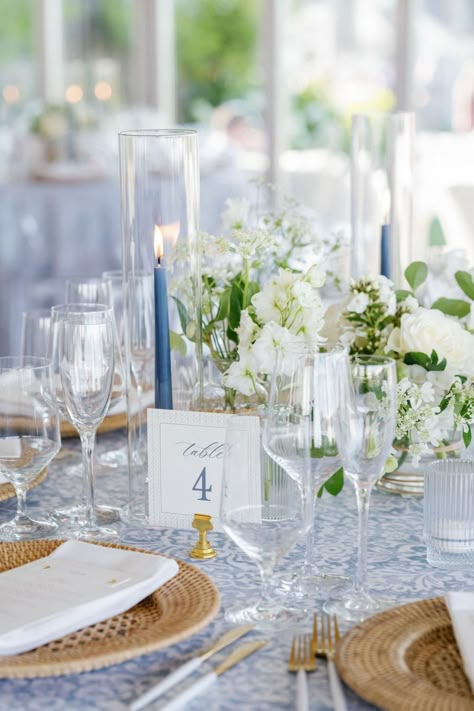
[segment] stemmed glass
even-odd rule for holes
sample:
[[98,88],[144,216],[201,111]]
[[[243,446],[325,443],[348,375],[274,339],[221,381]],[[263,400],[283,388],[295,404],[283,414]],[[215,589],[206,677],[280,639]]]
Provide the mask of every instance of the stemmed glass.
[[0,474],[14,486],[17,497],[17,512],[14,518],[0,527],[0,539],[11,541],[44,537],[54,533],[58,525],[52,521],[33,520],[26,514],[26,495],[29,485],[49,463],[59,451],[61,444],[58,419],[56,413],[45,398],[51,383],[51,362],[43,357],[0,357]]
[[106,414],[111,398],[115,369],[116,329],[112,308],[103,305],[81,304],[79,310],[74,310],[74,304],[67,317],[60,320],[58,334],[58,358],[63,398],[69,417],[79,433],[82,445],[86,496],[85,519],[73,534],[75,537],[87,540],[97,540],[114,538],[118,535],[115,529],[99,526],[96,520],[94,504],[94,483],[93,460],[96,431]]
[[108,278],[96,277],[90,277],[88,278],[74,278],[66,280],[65,286],[66,290],[65,298],[67,303],[82,303],[103,304],[112,306],[112,284]]
[[234,624],[250,622],[264,626],[269,623],[294,621],[300,619],[301,612],[285,608],[271,599],[271,579],[274,567],[306,532],[310,526],[309,509],[309,480],[308,447],[308,419],[303,417],[295,423],[291,436],[281,443],[289,469],[298,469],[298,480],[292,479],[285,469],[280,475],[286,478],[286,496],[281,498],[279,486],[268,489],[264,467],[260,467],[255,484],[254,501],[245,498],[242,471],[248,458],[246,433],[239,420],[244,419],[237,417],[229,421],[226,430],[226,444],[224,460],[220,520],[225,532],[258,565],[262,582],[261,596],[258,602],[246,608],[226,611],[226,620]]
[[[317,352],[311,352],[304,344],[278,350],[271,381],[269,403],[264,431],[264,448],[277,462],[282,454],[278,451],[286,432],[290,436],[295,418],[305,414],[309,417],[311,424],[309,457],[312,483],[311,503],[314,511],[314,498],[319,488],[341,465],[336,439],[336,418],[338,414],[338,381],[344,375],[347,358],[346,348],[338,344],[327,344]],[[313,524],[307,535],[304,563],[277,576],[275,583],[276,587],[292,593],[298,601],[313,604],[316,597],[326,599],[330,592],[350,585],[349,578],[321,573],[314,561],[314,517]]]
[[20,354],[48,358],[49,356],[50,324],[50,309],[37,309],[23,312],[22,319],[20,349]]
[[339,414],[337,420],[337,442],[345,473],[355,488],[359,520],[358,539],[358,555],[356,575],[352,589],[343,599],[326,602],[323,608],[329,613],[353,622],[357,622],[393,604],[391,601],[375,599],[369,594],[367,582],[367,550],[368,516],[371,490],[382,473],[394,439],[397,409],[396,400],[396,370],[394,360],[386,357],[360,355],[352,357],[346,368],[345,377],[340,381],[341,391]]

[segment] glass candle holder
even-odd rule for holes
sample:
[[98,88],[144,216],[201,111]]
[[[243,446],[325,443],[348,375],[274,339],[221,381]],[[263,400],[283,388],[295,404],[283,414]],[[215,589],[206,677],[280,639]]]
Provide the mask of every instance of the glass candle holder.
[[127,376],[127,399],[130,484],[128,510],[124,513],[130,519],[148,523],[146,410],[150,407],[187,410],[199,401],[202,384],[200,263],[198,226],[199,216],[199,176],[197,135],[194,130],[129,130],[119,134],[122,211],[122,240],[124,304],[124,345]]

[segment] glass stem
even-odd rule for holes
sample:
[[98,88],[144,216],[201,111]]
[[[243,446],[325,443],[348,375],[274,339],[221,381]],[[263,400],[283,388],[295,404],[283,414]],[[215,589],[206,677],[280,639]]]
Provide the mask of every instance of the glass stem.
[[372,485],[363,485],[355,484],[358,515],[358,554],[356,575],[354,583],[354,587],[356,592],[361,595],[368,595],[367,578],[367,552],[368,530],[368,517],[370,498]]
[[259,569],[261,580],[261,585],[260,596],[257,604],[257,608],[264,609],[270,606],[271,592],[271,587],[270,583],[273,571],[273,566],[263,565],[259,565]]
[[94,499],[94,484],[93,461],[95,441],[95,431],[93,432],[84,432],[80,434],[83,456],[84,478],[84,486],[86,501],[85,522],[88,527],[94,527],[96,524],[95,520]]
[[27,487],[19,487],[17,486],[15,487],[17,499],[17,509],[15,519],[18,521],[28,518],[26,510],[26,501]]

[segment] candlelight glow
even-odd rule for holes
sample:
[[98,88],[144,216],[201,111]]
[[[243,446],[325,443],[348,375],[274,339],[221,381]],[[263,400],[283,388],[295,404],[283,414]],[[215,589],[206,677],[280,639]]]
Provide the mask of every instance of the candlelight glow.
[[65,95],[66,100],[70,103],[77,103],[81,101],[83,97],[83,91],[80,86],[76,84],[71,84],[73,85],[68,86],[66,90]]
[[164,250],[163,247],[163,238],[162,233],[158,225],[155,224],[154,229],[154,250],[156,259],[159,260],[163,257]]
[[159,225],[155,224],[154,231],[154,251],[157,259],[161,259],[164,254],[164,241],[166,241],[171,248],[174,248],[179,235],[180,227],[180,222],[177,221],[169,224]]
[[106,101],[110,99],[112,95],[112,88],[109,83],[104,81],[99,81],[95,86],[94,93],[97,99],[101,101]]
[[3,97],[6,103],[11,104],[16,103],[20,98],[20,91],[16,85],[6,85],[3,89]]

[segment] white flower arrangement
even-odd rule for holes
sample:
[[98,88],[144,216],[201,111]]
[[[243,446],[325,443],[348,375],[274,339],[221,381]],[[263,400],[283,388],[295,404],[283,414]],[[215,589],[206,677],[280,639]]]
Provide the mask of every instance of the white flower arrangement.
[[[438,299],[429,309],[419,305],[414,293],[425,281],[428,269],[422,261],[408,266],[405,275],[413,291],[395,290],[393,283],[384,277],[363,278],[351,284],[350,295],[343,304],[326,315],[326,321],[333,317],[341,340],[347,344],[351,353],[388,354],[396,359],[398,376],[398,412],[395,445],[405,451],[409,451],[415,461],[435,448],[446,445],[461,432],[466,446],[471,442],[471,424],[474,418],[474,337],[469,322],[471,307],[470,303],[457,299]],[[456,279],[465,293],[474,299],[474,284],[468,272],[456,272]]]

